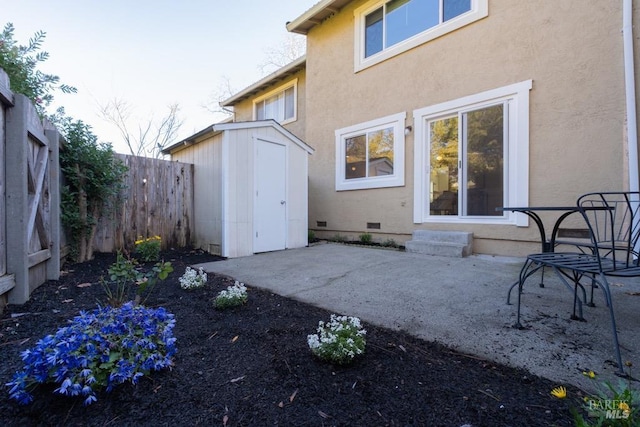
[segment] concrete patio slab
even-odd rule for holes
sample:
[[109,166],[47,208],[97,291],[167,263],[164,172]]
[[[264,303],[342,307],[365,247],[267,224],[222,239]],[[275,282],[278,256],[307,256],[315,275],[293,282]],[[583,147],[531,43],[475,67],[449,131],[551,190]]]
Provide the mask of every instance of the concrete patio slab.
[[[602,293],[596,289],[596,307],[584,307],[585,322],[570,320],[573,295],[550,273],[545,274],[545,288],[539,288],[539,275],[528,279],[523,296],[522,321],[526,329],[515,329],[516,305],[506,305],[507,290],[518,276],[523,259],[480,256],[452,258],[334,244],[318,244],[306,248],[267,253],[200,265],[208,272],[227,275],[252,287],[264,289],[342,314],[360,317],[363,321],[388,328],[405,331],[415,336],[444,344],[456,350],[510,366],[523,368],[534,374],[562,383],[569,383],[587,390],[593,390],[594,382],[581,375],[584,370],[594,370],[602,380],[620,381],[615,375],[613,345],[609,315]],[[633,362],[632,375],[639,377],[640,363],[640,283],[611,280],[623,360]]]

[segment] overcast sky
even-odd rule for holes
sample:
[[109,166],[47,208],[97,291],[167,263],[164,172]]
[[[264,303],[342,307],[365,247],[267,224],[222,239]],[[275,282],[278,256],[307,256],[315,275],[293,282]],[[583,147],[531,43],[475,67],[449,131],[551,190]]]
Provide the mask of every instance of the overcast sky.
[[15,39],[24,46],[38,29],[47,32],[43,48],[51,57],[39,67],[43,72],[58,75],[63,83],[77,87],[78,94],[55,94],[56,106],[63,105],[68,115],[91,125],[100,141],[113,142],[116,151],[125,152],[124,146],[118,143],[118,131],[99,117],[99,107],[116,98],[126,101],[141,120],[164,116],[167,104],[180,104],[180,116],[184,121],[179,140],[215,122],[217,118],[203,108],[220,84],[224,75],[228,77],[234,89],[240,90],[263,77],[258,65],[265,60],[267,50],[281,44],[287,38],[286,23],[295,19],[315,4],[317,0],[12,0],[0,0],[0,26],[10,22],[15,25]]

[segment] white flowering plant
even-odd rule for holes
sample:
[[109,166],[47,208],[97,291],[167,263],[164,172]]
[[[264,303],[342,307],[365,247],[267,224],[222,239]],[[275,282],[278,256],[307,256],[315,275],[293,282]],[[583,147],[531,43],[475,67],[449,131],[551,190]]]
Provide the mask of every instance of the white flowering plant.
[[366,330],[363,329],[359,318],[332,314],[330,318],[329,322],[320,321],[317,329],[317,334],[312,334],[308,335],[307,340],[309,346],[313,354],[323,360],[335,364],[342,365],[350,363],[355,357],[364,353],[366,344]]
[[239,306],[247,302],[248,298],[247,289],[244,284],[237,281],[235,281],[234,285],[227,287],[227,289],[221,291],[215,299],[214,302],[214,306],[218,309],[224,309]]
[[189,290],[199,288],[205,285],[207,281],[207,274],[203,270],[203,268],[199,268],[198,270],[193,269],[190,267],[186,267],[185,273],[179,278],[179,282],[182,289]]

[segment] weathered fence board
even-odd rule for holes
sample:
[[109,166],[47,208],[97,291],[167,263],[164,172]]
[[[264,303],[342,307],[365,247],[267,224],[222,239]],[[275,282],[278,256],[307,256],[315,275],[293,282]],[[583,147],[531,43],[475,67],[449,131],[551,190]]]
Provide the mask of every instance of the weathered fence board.
[[5,119],[5,146],[3,163],[5,168],[5,213],[7,250],[6,258],[7,271],[15,276],[15,286],[8,294],[8,302],[19,304],[26,302],[32,291],[48,279],[58,279],[60,271],[59,217],[52,218],[52,206],[59,206],[58,167],[58,153],[59,135],[54,129],[46,131],[33,105],[24,95],[15,94],[14,105],[6,110]]
[[[9,89],[9,83],[7,75],[0,69],[0,178],[0,272],[0,295],[4,294],[15,286],[14,276],[7,273],[7,263],[6,257],[7,251],[5,226],[6,216],[5,189],[5,146],[6,142],[5,135],[5,108],[9,108],[12,104],[12,95]],[[0,301],[0,312],[5,301]]]
[[105,212],[105,216],[99,221],[94,241],[94,250],[100,252],[113,252],[119,250],[132,250],[137,239],[159,235],[162,239],[162,248],[185,247],[191,244],[193,208],[193,165],[157,159],[117,154],[129,169],[125,177],[124,188],[118,197],[120,202]]

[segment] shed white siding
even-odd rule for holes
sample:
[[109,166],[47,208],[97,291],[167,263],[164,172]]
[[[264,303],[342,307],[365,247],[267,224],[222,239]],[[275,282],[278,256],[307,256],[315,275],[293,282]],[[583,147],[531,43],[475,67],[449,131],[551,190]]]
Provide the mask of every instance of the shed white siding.
[[286,209],[286,248],[305,247],[308,243],[308,156],[314,151],[275,122],[248,122],[245,127],[237,123],[212,127],[210,132],[202,132],[183,143],[170,148],[172,159],[194,164],[194,215],[195,229],[194,246],[210,252],[230,258],[250,255],[256,252],[254,245],[256,215],[262,214],[254,209],[257,185],[255,152],[258,141],[265,141],[284,146],[286,154],[286,198],[284,205]]

